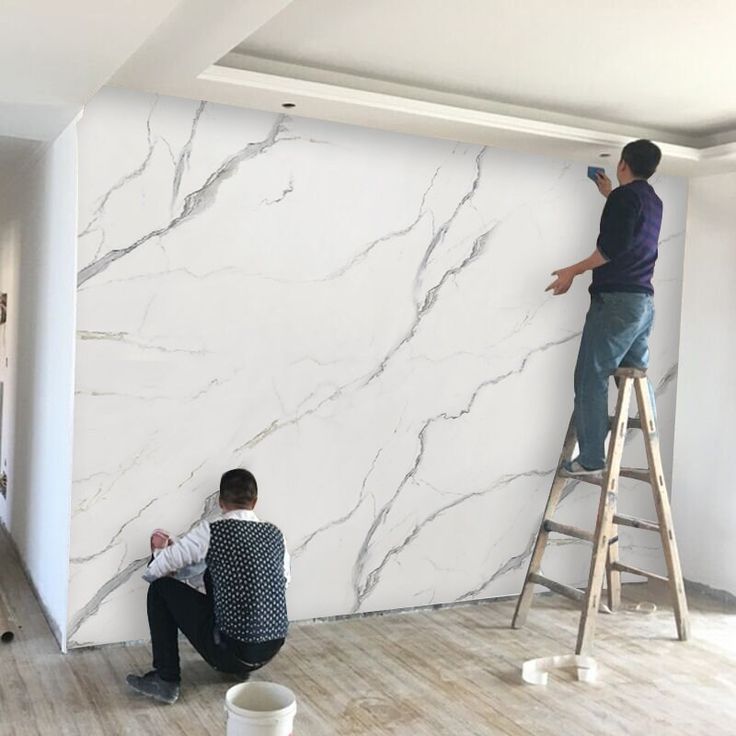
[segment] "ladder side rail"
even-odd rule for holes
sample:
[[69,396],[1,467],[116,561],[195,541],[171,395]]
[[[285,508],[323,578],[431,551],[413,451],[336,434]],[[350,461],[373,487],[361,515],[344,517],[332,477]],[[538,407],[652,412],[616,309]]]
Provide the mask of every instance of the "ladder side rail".
[[[594,637],[597,613],[599,607],[604,575],[610,555],[609,545],[616,506],[618,483],[618,475],[622,458],[628,421],[628,409],[632,392],[632,381],[626,376],[620,383],[615,416],[616,420],[611,436],[596,522],[594,548],[590,567],[586,597],[580,622],[576,647],[576,654],[587,654],[591,651]],[[614,571],[616,576],[620,579],[618,572]]]
[[518,599],[512,622],[512,628],[521,628],[525,622],[533,601],[534,587],[534,582],[530,580],[531,575],[540,573],[542,560],[550,533],[545,529],[545,522],[551,519],[559,503],[565,485],[568,479],[559,475],[562,464],[571,455],[577,440],[573,414],[570,419],[567,431],[548,498],[526,574],[522,592]]
[[678,638],[683,641],[688,640],[690,636],[689,618],[680,561],[674,533],[671,511],[662,464],[654,408],[651,403],[647,377],[640,378],[635,380],[636,396],[643,427],[645,447],[649,466],[652,490],[660,528],[660,535],[668,572],[668,576],[673,602]]

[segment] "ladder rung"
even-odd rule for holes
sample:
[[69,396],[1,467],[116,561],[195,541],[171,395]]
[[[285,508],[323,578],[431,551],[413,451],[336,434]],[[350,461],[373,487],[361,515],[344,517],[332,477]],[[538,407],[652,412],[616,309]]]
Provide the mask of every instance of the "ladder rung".
[[578,475],[570,477],[571,480],[579,481],[587,483],[598,486],[603,486],[605,482],[604,475],[605,471],[601,471],[601,474],[597,475]]
[[552,591],[578,602],[582,601],[586,594],[582,591],[562,583],[547,578],[537,573],[531,573],[528,577],[528,581],[542,585]]
[[546,520],[543,525],[545,531],[550,532],[554,532],[586,541],[592,542],[594,537],[593,533],[576,527],[560,523],[550,520]]
[[[627,427],[630,429],[641,429],[641,421],[639,417],[629,417],[628,420]],[[609,416],[609,426],[613,427],[615,424],[615,416]]]
[[616,571],[630,573],[639,576],[660,581],[665,583],[670,582],[668,578],[652,572],[646,571],[636,567],[623,564],[624,563],[616,562],[610,566]]
[[620,476],[637,480],[647,483],[651,483],[651,477],[649,469],[645,469],[621,467],[619,474]]
[[635,528],[645,530],[656,532],[660,532],[660,527],[658,523],[625,515],[617,515],[619,514],[613,516],[613,522],[616,524]]

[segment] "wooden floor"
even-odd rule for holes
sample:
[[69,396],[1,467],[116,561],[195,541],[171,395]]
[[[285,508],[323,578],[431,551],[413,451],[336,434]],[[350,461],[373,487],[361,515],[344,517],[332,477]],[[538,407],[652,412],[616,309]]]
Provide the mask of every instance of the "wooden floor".
[[[601,671],[597,684],[578,683],[571,672],[560,671],[544,687],[521,684],[520,665],[527,658],[572,652],[578,616],[572,607],[556,597],[537,598],[527,626],[522,632],[509,629],[514,602],[505,601],[409,614],[396,614],[320,624],[293,625],[286,648],[256,679],[269,679],[289,686],[299,699],[294,736],[373,735],[409,736],[576,735],[655,736],[736,734],[736,614],[708,600],[692,600],[694,640],[684,644],[673,639],[675,629],[670,611],[660,607],[653,615],[631,611],[601,617],[596,653]],[[225,734],[224,695],[230,684],[208,668],[188,646],[184,648],[182,696],[175,706],[159,705],[127,690],[124,674],[149,669],[149,652],[146,646],[106,647],[61,655],[2,533],[0,537],[0,581],[23,627],[11,644],[0,644],[0,735],[5,736],[48,735],[103,736],[170,734]],[[646,585],[626,586],[628,600],[660,600],[661,594]]]

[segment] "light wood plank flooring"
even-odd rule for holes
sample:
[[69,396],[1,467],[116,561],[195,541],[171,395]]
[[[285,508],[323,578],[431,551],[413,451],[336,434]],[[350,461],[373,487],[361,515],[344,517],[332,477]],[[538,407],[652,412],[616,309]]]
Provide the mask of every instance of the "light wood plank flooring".
[[[253,679],[271,679],[293,688],[299,703],[294,736],[380,735],[397,736],[583,736],[736,735],[736,614],[706,599],[691,600],[694,640],[685,644],[676,641],[672,612],[661,605],[654,614],[627,612],[601,617],[596,650],[601,676],[596,684],[577,683],[572,672],[555,673],[546,687],[523,685],[520,679],[520,664],[529,658],[573,651],[578,614],[567,602],[555,597],[537,597],[525,630],[510,630],[513,600],[427,611],[324,623],[293,625],[287,645],[277,659]],[[150,734],[225,735],[224,695],[230,685],[203,663],[188,645],[183,647],[184,680],[181,700],[174,706],[161,706],[129,691],[124,684],[125,673],[149,669],[149,651],[146,646],[106,647],[61,655],[4,536],[0,531],[0,582],[23,628],[11,644],[0,644],[0,735],[108,736]],[[648,585],[624,586],[629,601],[661,599],[660,592]]]

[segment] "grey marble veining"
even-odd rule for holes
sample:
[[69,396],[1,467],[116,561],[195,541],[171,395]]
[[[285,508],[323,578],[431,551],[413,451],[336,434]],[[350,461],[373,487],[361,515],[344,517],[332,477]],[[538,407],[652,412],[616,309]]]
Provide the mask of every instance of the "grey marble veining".
[[[279,116],[268,135],[261,141],[250,143],[223,162],[205,181],[202,185],[185,196],[179,213],[166,225],[143,235],[133,243],[123,248],[110,250],[81,269],[78,278],[78,287],[87,281],[103,271],[116,261],[126,256],[153,239],[163,237],[186,221],[209,207],[215,201],[217,190],[221,183],[235,174],[242,163],[263,153],[277,143],[280,135],[285,131],[284,116]],[[149,154],[139,168],[116,184],[102,199],[105,204],[114,190],[118,189],[143,173],[150,159],[151,148]],[[177,165],[174,187],[177,194],[181,176],[181,168]],[[93,219],[101,217],[101,211],[99,207]],[[201,109],[198,109],[195,121],[201,113]]]
[[[582,281],[563,299],[543,293],[551,271],[591,252],[603,202],[578,164],[452,142],[438,141],[108,89],[90,104],[80,126],[80,215],[77,371],[71,549],[70,645],[145,639],[145,583],[140,579],[151,529],[160,525],[179,535],[216,511],[218,477],[226,468],[245,464],[257,474],[261,489],[258,512],[283,528],[293,554],[293,581],[288,594],[291,618],[306,619],[509,595],[519,589],[572,405],[572,366],[588,299]],[[657,276],[657,322],[652,341],[652,363],[666,464],[671,453],[686,188],[683,181],[661,177],[655,184],[666,205]],[[550,574],[575,585],[585,580],[585,551],[577,545],[554,545],[544,563]],[[573,485],[560,510],[573,522],[589,526],[596,503],[589,490]],[[649,564],[657,551],[637,537],[622,543],[634,564]],[[645,500],[632,500],[646,516]]]

